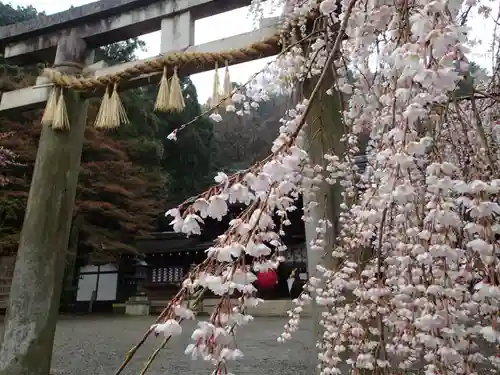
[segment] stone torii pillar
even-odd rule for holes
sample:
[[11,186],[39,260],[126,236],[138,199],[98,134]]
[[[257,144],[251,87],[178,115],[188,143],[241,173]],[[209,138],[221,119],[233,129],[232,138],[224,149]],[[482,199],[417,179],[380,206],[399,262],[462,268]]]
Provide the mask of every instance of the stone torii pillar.
[[[65,97],[70,125],[69,131],[58,131],[44,125],[42,129],[34,169],[11,287],[3,343],[0,349],[0,375],[49,375],[52,350],[65,265],[65,255],[67,249],[84,137],[88,101],[81,99],[77,92],[66,90]],[[86,64],[90,57],[84,41],[73,33],[58,42],[54,67],[67,74],[74,74],[80,72]]]

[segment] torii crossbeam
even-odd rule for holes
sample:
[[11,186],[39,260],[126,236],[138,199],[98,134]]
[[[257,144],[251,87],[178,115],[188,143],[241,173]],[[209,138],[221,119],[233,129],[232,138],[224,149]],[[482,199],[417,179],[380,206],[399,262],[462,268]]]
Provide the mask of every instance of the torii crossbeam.
[[4,57],[15,63],[53,62],[57,43],[61,38],[74,32],[87,43],[87,48],[95,48],[160,30],[162,31],[162,47],[161,52],[168,52],[173,34],[177,34],[177,40],[182,42],[186,45],[178,45],[178,50],[193,44],[193,32],[185,32],[193,28],[195,20],[250,5],[251,0],[102,0],[47,16],[41,16],[31,20],[11,25],[0,27],[0,48],[5,50]]

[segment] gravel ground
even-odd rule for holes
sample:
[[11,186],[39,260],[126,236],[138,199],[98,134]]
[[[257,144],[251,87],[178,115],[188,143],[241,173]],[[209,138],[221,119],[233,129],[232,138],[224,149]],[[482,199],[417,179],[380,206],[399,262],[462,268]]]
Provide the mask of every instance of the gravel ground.
[[[117,317],[88,316],[84,317],[61,317],[57,327],[53,359],[53,375],[112,375],[120,364],[125,354],[142,336],[144,332],[154,321],[154,317]],[[311,349],[311,335],[308,331],[311,322],[304,320],[301,329],[293,340],[286,344],[278,344],[276,340],[286,322],[284,319],[272,318],[256,318],[256,322],[242,328],[238,334],[238,344],[246,356],[240,360],[230,363],[229,370],[238,375],[275,375],[311,375],[313,366],[314,355]],[[157,357],[147,374],[152,375],[211,375],[211,367],[202,360],[194,361],[182,353],[189,342],[194,323],[184,324],[184,334],[170,343]],[[123,375],[137,375],[149,356],[161,342],[161,335],[157,338],[151,337],[140,349]],[[4,329],[0,322],[0,335]]]

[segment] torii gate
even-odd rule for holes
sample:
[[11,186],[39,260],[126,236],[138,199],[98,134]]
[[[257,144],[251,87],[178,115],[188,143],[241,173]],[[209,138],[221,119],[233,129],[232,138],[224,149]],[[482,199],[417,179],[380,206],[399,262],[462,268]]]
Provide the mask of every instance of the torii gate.
[[[98,90],[82,92],[68,90],[64,93],[70,125],[69,131],[58,131],[43,125],[30,190],[9,299],[9,307],[2,348],[0,350],[0,375],[49,375],[52,349],[64,267],[64,256],[68,242],[82,149],[89,96],[101,95]],[[249,5],[251,0],[102,0],[55,14],[0,28],[0,44],[6,59],[13,63],[28,64],[53,60],[55,69],[67,75],[83,75],[99,78],[131,67],[138,62],[106,67],[102,63],[92,64],[95,48],[155,31],[161,30],[161,53],[165,54],[174,51],[209,52],[242,48],[277,34],[275,19],[264,22],[259,30],[200,45],[194,45],[194,23],[197,19]],[[0,104],[0,111],[20,111],[42,107],[48,99],[50,90],[45,77],[38,77],[36,86],[3,93]],[[162,72],[134,76],[119,87],[123,89],[159,82]],[[234,64],[271,56],[280,52],[277,44],[261,52],[237,57],[230,62]],[[180,74],[187,75],[213,69],[213,66],[190,64]]]

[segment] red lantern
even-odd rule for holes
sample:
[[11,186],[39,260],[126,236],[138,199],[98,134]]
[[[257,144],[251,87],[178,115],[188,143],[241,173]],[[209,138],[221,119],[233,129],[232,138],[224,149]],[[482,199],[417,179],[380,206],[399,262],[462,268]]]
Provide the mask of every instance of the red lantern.
[[275,270],[269,269],[268,271],[262,272],[257,273],[257,278],[256,282],[258,287],[264,289],[268,289],[272,288],[276,285],[278,281],[277,278],[277,274]]

